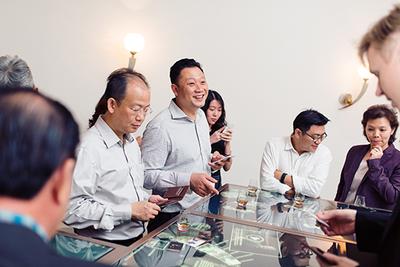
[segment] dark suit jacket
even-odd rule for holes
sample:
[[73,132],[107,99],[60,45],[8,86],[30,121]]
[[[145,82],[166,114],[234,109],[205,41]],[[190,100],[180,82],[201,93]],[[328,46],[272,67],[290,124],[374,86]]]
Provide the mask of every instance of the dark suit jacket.
[[357,211],[356,220],[356,229],[357,245],[360,250],[365,251],[378,253],[378,262],[379,266],[391,267],[400,266],[400,204],[399,200],[392,214],[393,215],[376,212]]
[[[356,194],[365,196],[367,206],[372,207],[392,210],[394,207],[400,193],[400,152],[392,144],[385,150],[381,159],[372,159],[367,161],[368,166],[368,170],[361,183]],[[363,158],[370,148],[370,145],[359,145],[351,148],[348,153],[341,174],[341,178],[339,183],[335,200],[338,201],[344,202],[350,189],[354,176]]]
[[57,255],[55,251],[44,242],[37,234],[22,226],[4,223],[0,223],[0,267],[55,267],[101,267],[106,265],[97,264],[92,262],[85,262],[74,259],[64,257]]

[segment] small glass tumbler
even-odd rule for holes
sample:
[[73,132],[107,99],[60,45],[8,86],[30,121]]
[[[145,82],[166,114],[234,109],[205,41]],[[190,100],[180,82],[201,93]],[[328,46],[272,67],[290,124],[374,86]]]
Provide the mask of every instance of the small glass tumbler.
[[302,208],[304,204],[305,198],[306,197],[302,194],[298,192],[296,192],[294,198],[294,206],[298,208]]
[[189,220],[184,216],[181,216],[178,220],[177,225],[178,231],[181,232],[187,232],[189,230],[190,226]]
[[237,208],[240,209],[246,209],[246,206],[248,202],[248,197],[247,192],[243,191],[239,191],[237,198]]
[[359,195],[357,195],[355,199],[354,204],[356,206],[362,207],[366,207],[366,205],[365,196]]

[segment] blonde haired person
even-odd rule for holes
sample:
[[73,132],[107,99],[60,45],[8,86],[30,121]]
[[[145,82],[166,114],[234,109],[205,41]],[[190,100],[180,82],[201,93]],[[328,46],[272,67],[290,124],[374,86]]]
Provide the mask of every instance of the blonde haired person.
[[[327,221],[330,227],[321,226],[325,233],[329,235],[344,235],[356,233],[357,245],[360,250],[377,253],[378,259],[378,265],[387,267],[394,266],[400,266],[400,226],[400,205],[398,200],[391,216],[375,212],[374,213],[352,210],[340,210],[324,211],[317,214],[320,219]],[[384,95],[392,102],[393,106],[400,107],[400,5],[395,5],[388,15],[379,20],[364,36],[361,41],[359,48],[359,56],[363,61],[365,54],[369,64],[370,70],[378,79],[378,83],[376,91],[377,96]],[[345,257],[339,257],[325,252],[323,256],[327,258],[331,261],[335,262],[334,266],[356,266],[359,264]],[[326,264],[319,260],[322,267]]]

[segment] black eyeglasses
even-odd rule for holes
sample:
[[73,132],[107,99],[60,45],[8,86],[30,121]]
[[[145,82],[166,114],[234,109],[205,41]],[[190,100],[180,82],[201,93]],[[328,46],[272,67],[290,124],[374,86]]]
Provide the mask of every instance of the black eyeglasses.
[[321,142],[328,136],[326,135],[328,134],[324,133],[321,135],[315,134],[317,135],[311,135],[306,132],[303,133],[305,134],[313,140],[313,142],[317,142],[319,139]]

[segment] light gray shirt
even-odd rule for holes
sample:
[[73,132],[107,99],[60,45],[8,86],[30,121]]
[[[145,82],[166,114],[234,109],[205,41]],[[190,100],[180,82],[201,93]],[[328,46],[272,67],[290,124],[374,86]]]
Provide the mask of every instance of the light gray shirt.
[[[190,185],[190,177],[192,173],[201,172],[210,174],[211,169],[208,164],[211,158],[211,147],[209,133],[209,127],[204,113],[200,108],[197,112],[195,120],[190,119],[172,100],[168,108],[159,113],[147,126],[143,136],[142,149],[142,156],[145,169],[145,180],[144,187],[153,190],[153,194],[158,194],[162,195],[166,187]],[[163,212],[176,212],[189,207],[202,198],[198,195],[190,190],[179,203],[167,206],[163,210]]]
[[143,190],[144,172],[140,149],[134,137],[130,134],[126,135],[123,143],[119,138],[100,116],[94,126],[89,129],[82,139],[79,149],[73,179],[70,203],[65,219],[65,223],[77,229],[77,233],[87,236],[113,240],[124,240],[136,237],[144,232],[143,221],[131,221],[131,203],[148,199],[148,194]]

